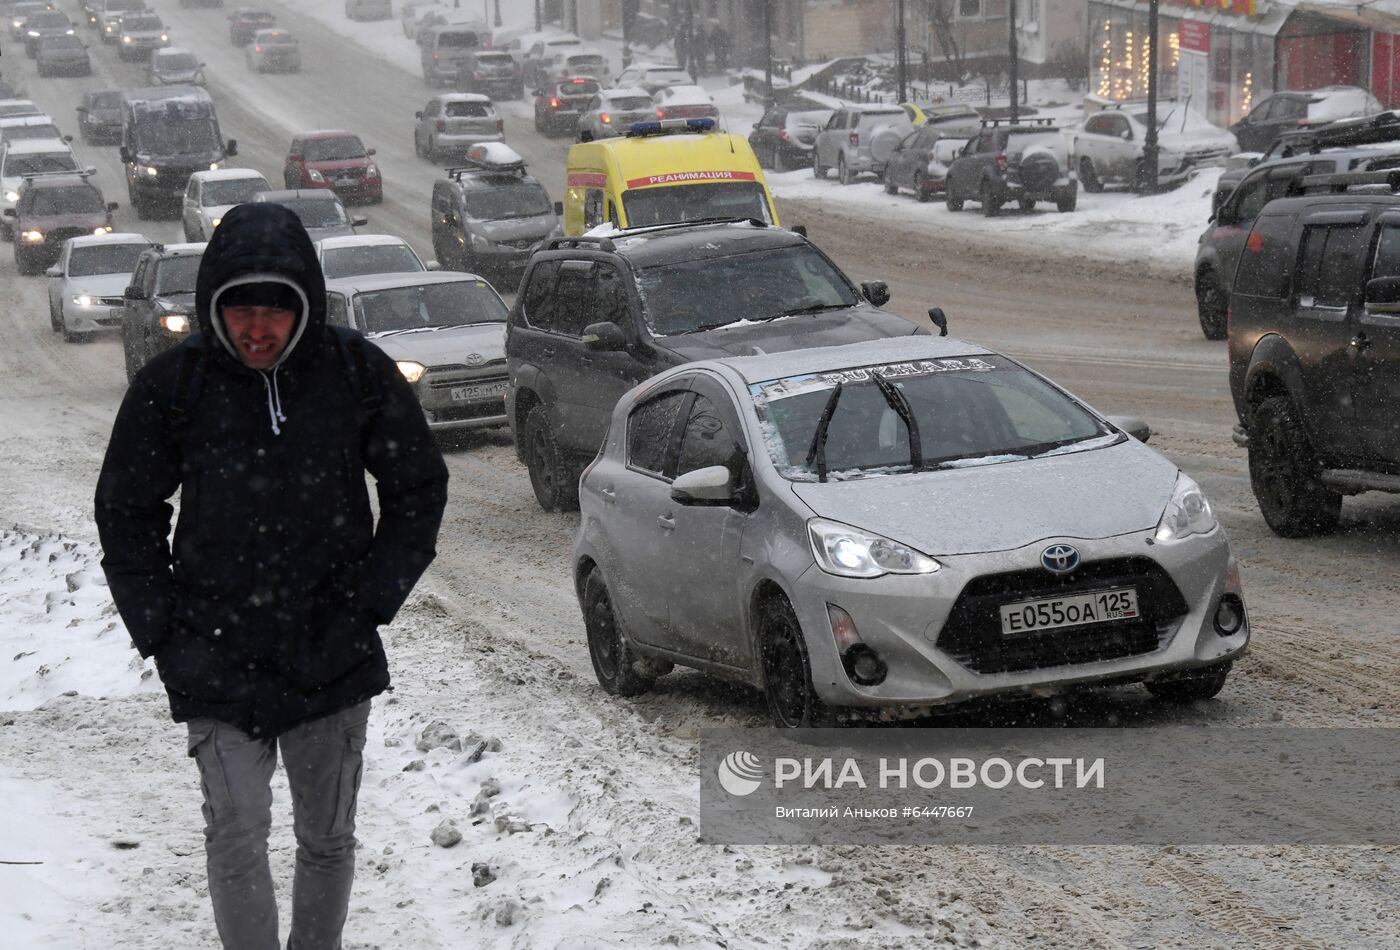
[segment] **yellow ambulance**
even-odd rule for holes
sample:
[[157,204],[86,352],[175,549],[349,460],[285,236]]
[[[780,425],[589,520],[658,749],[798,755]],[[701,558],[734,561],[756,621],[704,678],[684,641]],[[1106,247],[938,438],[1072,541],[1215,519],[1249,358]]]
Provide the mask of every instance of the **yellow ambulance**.
[[567,236],[578,236],[592,228],[609,222],[620,229],[720,217],[754,218],[776,226],[779,222],[772,196],[752,148],[743,137],[714,130],[713,118],[656,120],[634,124],[625,136],[573,144],[568,155],[564,227]]

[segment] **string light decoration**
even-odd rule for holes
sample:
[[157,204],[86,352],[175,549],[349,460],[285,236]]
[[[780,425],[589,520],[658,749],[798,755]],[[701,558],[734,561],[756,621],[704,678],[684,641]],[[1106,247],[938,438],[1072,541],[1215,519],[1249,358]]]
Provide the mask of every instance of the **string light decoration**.
[[1252,109],[1253,81],[1252,71],[1246,73],[1242,87],[1241,96],[1241,107],[1242,113],[1246,114]]
[[[1141,65],[1139,71],[1141,87],[1145,90],[1148,85],[1150,62],[1151,64],[1151,37],[1150,34],[1143,38],[1142,45]],[[1136,92],[1135,88],[1131,91]]]
[[1169,34],[1168,39],[1168,43],[1170,50],[1170,58],[1171,68],[1174,72],[1178,67],[1180,54],[1180,37],[1179,33],[1174,31]]
[[1101,46],[1102,54],[1100,64],[1100,72],[1099,95],[1106,97],[1111,94],[1112,70],[1112,51],[1111,20],[1105,19],[1103,25],[1104,38]]
[[1125,35],[1125,50],[1123,66],[1122,70],[1118,72],[1115,78],[1115,98],[1121,100],[1131,96],[1134,71],[1134,34],[1129,30]]

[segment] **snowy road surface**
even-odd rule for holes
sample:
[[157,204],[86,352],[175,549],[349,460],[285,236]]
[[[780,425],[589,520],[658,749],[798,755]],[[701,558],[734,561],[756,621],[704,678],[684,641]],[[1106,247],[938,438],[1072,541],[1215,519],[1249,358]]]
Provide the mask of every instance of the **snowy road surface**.
[[[705,727],[766,725],[759,697],[695,674],[674,674],[639,701],[610,700],[594,684],[567,566],[577,516],[540,513],[507,436],[493,433],[448,444],[452,496],[436,564],[386,637],[397,690],[376,702],[359,820],[360,856],[347,948],[760,946],[1375,947],[1400,945],[1393,852],[1379,848],[722,848],[698,842],[694,736]],[[1004,241],[993,221],[953,226],[944,208],[880,196],[878,184],[808,183],[780,203],[785,222],[808,224],[812,236],[855,280],[887,279],[895,311],[918,321],[933,304],[947,311],[954,334],[1011,351],[1107,412],[1137,414],[1152,424],[1154,442],[1206,488],[1242,562],[1256,641],[1219,700],[1170,711],[1133,686],[1073,701],[1064,712],[1043,702],[1007,708],[996,721],[1045,724],[1395,725],[1400,717],[1400,586],[1395,579],[1400,506],[1386,496],[1348,501],[1342,531],[1329,538],[1289,543],[1266,531],[1248,489],[1243,453],[1233,446],[1223,347],[1200,338],[1187,277],[1163,257],[1132,259],[1069,231],[1007,218],[1017,235]],[[29,948],[215,947],[204,882],[197,777],[159,693],[104,603],[91,517],[91,492],[113,414],[125,388],[119,344],[109,339],[69,346],[49,331],[43,278],[18,278],[6,250],[0,262],[0,529],[0,665],[0,801],[0,945]],[[316,0],[278,14],[302,38],[306,70],[299,76],[252,76],[227,40],[225,8],[161,7],[178,40],[198,50],[239,160],[276,180],[291,132],[310,127],[350,127],[374,147],[387,179],[385,204],[367,209],[372,229],[402,234],[428,257],[427,197],[437,170],[411,152],[411,115],[429,97],[396,21],[348,26],[371,48],[352,46],[310,17],[343,22],[336,0]],[[140,72],[91,39],[97,78],[40,80],[8,44],[3,67],[69,129],[81,89],[140,85]],[[559,192],[566,142],[533,136],[526,103],[505,104],[509,139],[551,191]],[[126,229],[178,241],[179,222],[138,222],[128,206],[115,148],[82,148]],[[283,782],[274,832],[274,868],[285,900],[293,852]],[[463,835],[452,849],[430,843],[443,822]],[[503,4],[503,13],[524,20],[527,5]]]

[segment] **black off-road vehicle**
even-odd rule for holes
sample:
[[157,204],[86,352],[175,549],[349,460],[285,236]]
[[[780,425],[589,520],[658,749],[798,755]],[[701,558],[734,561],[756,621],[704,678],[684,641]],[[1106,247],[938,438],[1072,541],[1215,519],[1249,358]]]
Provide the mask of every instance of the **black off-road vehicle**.
[[1062,130],[1046,120],[1028,120],[1020,124],[1008,124],[1000,120],[988,120],[947,169],[945,201],[950,211],[961,211],[966,201],[978,201],[985,216],[996,216],[1007,203],[1015,202],[1025,211],[1033,210],[1038,201],[1053,201],[1060,212],[1072,212],[1077,206],[1078,182],[1071,173],[1068,145]]

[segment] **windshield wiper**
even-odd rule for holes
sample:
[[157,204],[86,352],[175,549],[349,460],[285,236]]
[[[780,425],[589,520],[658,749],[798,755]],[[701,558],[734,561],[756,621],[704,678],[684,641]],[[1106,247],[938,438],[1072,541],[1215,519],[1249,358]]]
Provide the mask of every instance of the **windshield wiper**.
[[1023,455],[1027,458],[1035,458],[1043,456],[1064,447],[1104,437],[1113,434],[1101,432],[1091,436],[1070,438],[1035,444],[1024,447],[1010,454]]
[[424,327],[398,328],[374,332],[368,335],[379,336],[383,336],[422,332],[441,329],[441,327],[435,326],[428,326]]
[[846,309],[852,305],[843,303],[837,304],[816,304],[792,310],[785,311],[781,316],[788,316],[817,313],[831,310]]
[[886,401],[906,425],[910,446],[910,462],[913,469],[918,472],[923,466],[922,451],[919,430],[911,408],[904,394],[880,374],[871,372],[871,377],[876,386],[880,389]]
[[681,331],[680,330],[678,335],[684,335],[707,331],[732,325],[739,322],[744,318],[737,320],[730,320],[714,323],[704,324]]
[[837,382],[822,411],[806,460],[808,466],[815,464],[819,482],[826,483],[828,471],[825,454],[825,449],[829,427],[844,387],[844,383]]

